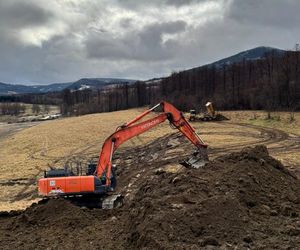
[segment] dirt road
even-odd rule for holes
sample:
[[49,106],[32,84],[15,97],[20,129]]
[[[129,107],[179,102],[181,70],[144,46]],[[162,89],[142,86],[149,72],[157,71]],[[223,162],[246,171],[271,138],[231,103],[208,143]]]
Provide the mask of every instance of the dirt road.
[[40,122],[32,122],[14,123],[10,123],[12,124],[6,123],[1,123],[0,121],[0,141],[9,136],[12,136],[13,134],[18,132],[26,128],[28,128],[40,124]]
[[[236,137],[247,137],[252,136],[256,140],[251,143],[233,143],[224,148],[215,147],[211,150],[212,154],[217,155],[224,152],[225,153],[231,152],[239,149],[242,147],[260,145],[264,145],[268,147],[270,153],[273,154],[278,153],[282,153],[287,154],[293,152],[298,152],[300,149],[300,137],[296,135],[287,133],[281,130],[259,126],[240,123],[233,123],[227,122],[222,124],[225,126],[231,126],[240,127],[238,132],[231,133],[227,133],[227,135],[232,135]],[[247,132],[243,132],[243,128],[250,128],[256,130],[258,133],[258,135],[252,135]],[[219,134],[216,130],[215,135]]]

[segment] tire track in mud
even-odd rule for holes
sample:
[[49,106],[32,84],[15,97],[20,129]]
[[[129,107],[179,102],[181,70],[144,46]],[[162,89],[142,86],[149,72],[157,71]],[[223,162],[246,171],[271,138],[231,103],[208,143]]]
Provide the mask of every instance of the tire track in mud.
[[[224,123],[220,123],[218,124],[226,125],[230,124],[231,125],[238,126],[242,128],[250,128],[255,130],[259,132],[259,136],[255,137],[259,140],[251,143],[236,143],[229,145],[225,147],[220,147],[211,148],[209,152],[213,154],[226,153],[232,152],[241,148],[241,147],[261,145],[262,144],[266,145],[271,153],[275,152],[279,152],[284,149],[286,153],[287,152],[296,150],[300,149],[300,137],[295,135],[291,136],[287,133],[281,130],[255,125],[240,123],[235,123],[228,122]],[[250,137],[248,132],[233,132],[231,133],[227,133],[227,135],[231,135],[235,136],[236,135],[240,136],[242,135],[246,137]],[[278,145],[283,142],[286,142],[286,145]]]
[[37,125],[41,123],[42,122],[33,122],[15,123],[6,123],[0,122],[0,142],[5,139],[9,137],[10,136],[12,136],[18,132],[19,132],[27,128],[29,128]]

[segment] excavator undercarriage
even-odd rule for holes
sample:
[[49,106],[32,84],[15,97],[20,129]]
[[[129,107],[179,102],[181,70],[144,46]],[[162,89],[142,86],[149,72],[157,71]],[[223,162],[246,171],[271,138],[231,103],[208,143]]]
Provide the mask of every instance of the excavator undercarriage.
[[[80,191],[74,192],[63,192],[62,190],[63,186],[59,186],[59,188],[51,190],[48,195],[47,199],[63,198],[68,200],[72,203],[80,207],[110,209],[117,208],[123,205],[123,199],[124,197],[120,194],[110,194],[110,190],[106,189],[104,184],[105,182],[105,178],[99,179],[92,175],[96,169],[97,164],[90,163],[87,167],[85,172],[81,169],[80,173],[74,173],[74,171],[67,166],[63,168],[59,169],[53,169],[44,172],[45,183],[49,182],[49,183],[53,185],[53,181],[57,182],[57,178],[67,177],[71,177],[64,180],[76,181],[80,182],[83,177],[85,180],[85,185],[89,179],[94,186],[94,193]],[[110,189],[114,189],[116,186],[115,169],[112,167],[111,184]],[[41,186],[43,182],[41,180],[40,184]]]

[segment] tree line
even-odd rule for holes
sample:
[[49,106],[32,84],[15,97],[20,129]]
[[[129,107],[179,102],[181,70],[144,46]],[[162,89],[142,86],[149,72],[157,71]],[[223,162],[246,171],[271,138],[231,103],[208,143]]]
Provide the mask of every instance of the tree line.
[[61,105],[63,114],[82,114],[100,112],[108,112],[118,110],[155,104],[161,100],[169,101],[182,110],[196,109],[203,106],[207,101],[213,101],[216,107],[223,110],[238,109],[291,110],[292,111],[300,109],[300,51],[288,51],[283,54],[279,55],[274,52],[267,54],[264,58],[256,60],[244,60],[238,63],[234,63],[217,67],[213,65],[209,65],[180,72],[175,72],[159,81],[137,82],[133,84],[114,85],[114,87],[96,91],[87,90],[81,91],[76,91],[64,90]]
[[0,115],[19,115],[20,113],[24,113],[26,108],[25,105],[23,105],[19,103],[15,102],[13,103],[9,103],[5,102],[7,103],[0,103]]
[[172,74],[171,76],[162,81],[162,93],[163,97],[178,105],[181,109],[186,110],[203,104],[209,100],[213,101],[219,109],[256,109],[277,110],[281,109],[292,110],[299,110],[300,84],[300,51],[286,51],[283,55],[279,56],[272,52],[265,56],[265,58],[257,60],[244,60],[239,63],[235,63],[228,65],[224,64],[220,69],[212,65]]
[[[26,106],[25,105],[18,102],[3,102],[1,103],[0,104],[0,115],[7,115],[16,116],[20,114],[24,114],[26,110]],[[44,114],[48,114],[50,111],[50,106],[48,105],[40,105],[35,103],[31,105],[31,112],[36,115],[40,114],[41,112]]]
[[158,94],[159,86],[155,83],[146,84],[143,82],[138,81],[137,83],[131,84],[126,83],[113,85],[109,88],[102,89],[95,91],[88,89],[83,90],[79,91],[73,91],[69,89],[64,89],[62,96],[61,112],[64,114],[73,115],[71,114],[79,115],[91,113],[108,112],[131,108],[138,107],[161,101]]

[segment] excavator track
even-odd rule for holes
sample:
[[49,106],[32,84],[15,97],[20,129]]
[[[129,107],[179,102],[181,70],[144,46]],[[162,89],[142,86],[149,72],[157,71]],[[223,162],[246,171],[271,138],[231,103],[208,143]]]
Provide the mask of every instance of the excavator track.
[[57,196],[46,198],[43,199],[42,202],[46,202],[51,199],[61,199],[61,198],[65,199],[69,201],[73,204],[80,207],[92,209],[95,208],[108,210],[122,207],[124,203],[124,199],[123,195],[119,194],[112,194],[114,195],[100,196],[102,197],[96,196],[86,196],[82,195],[78,196],[61,196],[57,197]]

